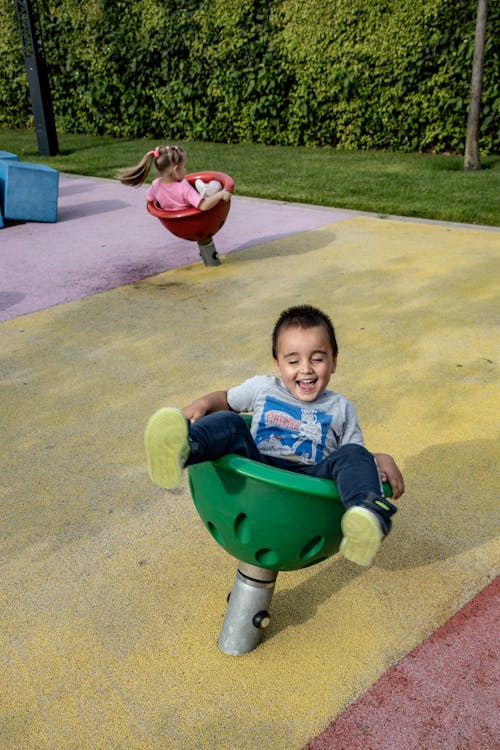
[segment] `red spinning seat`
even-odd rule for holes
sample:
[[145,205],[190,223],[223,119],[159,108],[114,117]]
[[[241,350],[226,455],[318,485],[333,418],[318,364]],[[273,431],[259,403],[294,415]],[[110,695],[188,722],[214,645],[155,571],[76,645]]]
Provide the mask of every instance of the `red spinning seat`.
[[[192,207],[179,210],[168,211],[161,208],[153,202],[147,201],[147,209],[149,213],[158,218],[163,225],[172,233],[180,238],[201,243],[209,241],[221,228],[225,222],[230,206],[230,201],[220,200],[212,209],[205,211]],[[213,171],[206,171],[185,175],[188,182],[194,186],[195,180],[200,179],[206,182],[217,179],[227,191],[232,192],[234,188],[234,181],[230,176],[224,173]]]

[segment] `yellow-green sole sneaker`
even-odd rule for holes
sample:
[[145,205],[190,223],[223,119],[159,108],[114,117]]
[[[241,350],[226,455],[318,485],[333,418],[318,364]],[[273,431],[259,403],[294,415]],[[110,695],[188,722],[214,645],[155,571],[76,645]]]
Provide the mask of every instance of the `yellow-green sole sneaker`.
[[344,557],[352,562],[361,566],[369,566],[373,561],[379,549],[384,536],[378,519],[375,513],[363,507],[355,506],[346,511],[341,522],[343,537],[339,551]]
[[183,464],[189,453],[188,436],[188,427],[186,419],[179,409],[165,407],[159,410],[150,417],[145,429],[145,445],[147,457],[149,475],[153,482],[164,489],[172,489],[178,486],[182,477]]

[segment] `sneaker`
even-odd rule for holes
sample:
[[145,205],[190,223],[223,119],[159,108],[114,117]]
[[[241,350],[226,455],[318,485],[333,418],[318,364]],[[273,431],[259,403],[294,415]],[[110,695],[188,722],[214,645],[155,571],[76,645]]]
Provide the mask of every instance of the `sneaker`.
[[205,193],[206,191],[207,185],[201,178],[197,178],[195,181],[195,188],[199,194],[205,197]]
[[373,561],[378,551],[384,536],[379,520],[375,513],[361,506],[355,506],[346,511],[341,522],[343,537],[339,552],[347,559],[361,566],[369,566]]
[[195,187],[198,192],[204,197],[208,197],[222,190],[222,184],[216,180],[212,180],[206,183],[198,177],[195,181]]
[[152,415],[146,426],[145,433],[145,444],[148,463],[149,476],[155,484],[166,489],[172,489],[178,486],[182,477],[182,469],[189,453],[188,434],[188,426],[187,421],[179,409],[171,408],[162,408]]

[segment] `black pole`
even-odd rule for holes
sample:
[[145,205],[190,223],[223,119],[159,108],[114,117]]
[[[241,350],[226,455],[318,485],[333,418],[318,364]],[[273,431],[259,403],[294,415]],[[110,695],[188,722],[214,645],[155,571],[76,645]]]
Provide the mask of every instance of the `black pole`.
[[39,152],[42,155],[52,156],[58,154],[58,142],[47,70],[41,46],[38,40],[38,15],[36,5],[36,0],[15,0],[18,23],[21,35],[24,56]]

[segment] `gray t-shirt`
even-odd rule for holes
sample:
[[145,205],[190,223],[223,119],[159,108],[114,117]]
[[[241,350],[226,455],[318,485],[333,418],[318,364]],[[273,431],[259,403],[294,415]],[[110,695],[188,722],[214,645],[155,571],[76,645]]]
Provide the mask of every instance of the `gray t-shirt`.
[[303,402],[293,397],[284,384],[281,378],[257,375],[228,391],[228,404],[235,412],[253,412],[251,431],[258,448],[263,454],[308,464],[318,464],[337,448],[348,443],[364,444],[363,438],[354,406],[342,395],[333,391],[325,390],[321,396],[312,402]]

